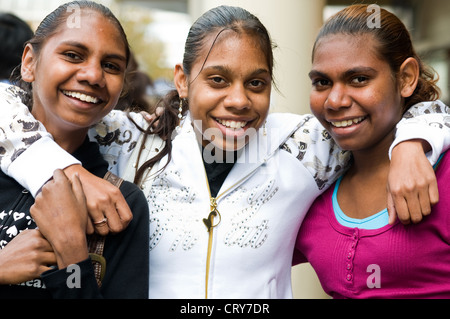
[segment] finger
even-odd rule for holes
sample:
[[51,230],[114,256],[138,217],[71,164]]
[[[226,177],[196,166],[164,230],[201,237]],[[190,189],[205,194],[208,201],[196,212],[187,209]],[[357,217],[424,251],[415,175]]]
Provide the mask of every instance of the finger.
[[89,218],[88,217],[87,226],[86,232],[88,235],[92,235],[95,231],[95,229],[91,219]]
[[109,230],[113,233],[118,233],[124,230],[128,226],[132,219],[132,213],[127,203],[125,201],[124,203],[120,201],[121,202],[117,202],[115,207],[110,207],[110,209],[104,211],[105,217],[107,217]]
[[92,221],[94,228],[94,229],[96,233],[101,235],[104,236],[108,235],[110,231],[110,229],[108,225],[108,219],[106,216],[106,214],[104,214],[102,218],[98,220],[94,221]]
[[420,222],[423,218],[422,211],[421,203],[419,199],[419,197],[416,193],[414,194],[408,195],[405,199],[407,204],[410,217],[410,221],[415,224]]
[[60,181],[65,182],[69,182],[69,181],[63,170],[59,169],[56,169],[53,174],[53,179],[55,182]]
[[95,232],[103,236],[107,235],[109,232],[109,228],[107,223],[102,222],[105,217],[106,217],[103,211],[98,209],[97,207],[93,208],[88,208],[89,212],[89,220],[90,220],[87,225],[87,234]]
[[145,111],[141,111],[140,113],[144,118],[147,122],[150,122],[155,118],[154,115],[152,115]]
[[[52,192],[54,188],[57,188],[59,192],[60,191],[66,191],[70,190],[71,186],[71,182],[70,181],[65,174],[63,170],[59,169],[57,169],[53,172],[53,176],[52,180],[45,184],[42,189],[42,192]],[[47,194],[49,193],[44,193]]]
[[158,106],[155,111],[155,113],[157,116],[161,116],[164,112],[164,107],[160,106]]
[[87,234],[91,234],[95,232],[105,237],[109,232],[109,228],[107,222],[103,222],[104,218],[107,217],[104,212],[110,209],[111,203],[108,201],[98,199],[93,202],[87,202],[87,204],[89,215],[87,226]]
[[42,253],[41,257],[42,259],[42,264],[47,266],[50,265],[55,265],[57,262],[55,253],[52,251],[53,252],[48,252]]
[[128,225],[131,221],[133,217],[132,213],[126,201],[121,192],[117,188],[117,196],[114,196],[115,200],[112,205],[105,206],[104,212],[104,216],[107,217],[109,230],[113,233],[117,233],[123,231]]
[[429,192],[428,189],[426,189],[419,192],[419,201],[422,218],[431,214],[431,200],[429,196]]
[[[39,266],[38,270],[38,274],[39,276],[45,272],[50,270],[54,269],[54,267],[44,266],[40,265],[42,266]],[[51,265],[53,264],[48,264]]]
[[430,183],[428,191],[429,193],[429,197],[431,206],[432,206],[436,205],[439,201],[439,192],[437,182],[437,180],[435,180],[431,183]]
[[408,205],[404,197],[400,196],[395,196],[395,194],[392,198],[394,202],[394,206],[396,210],[398,219],[399,219],[402,224],[406,225],[410,223],[410,213],[408,207]]
[[116,208],[122,229],[122,230],[126,228],[129,224],[133,218],[133,215],[131,210],[128,204],[124,198],[120,197],[116,202]]
[[397,218],[397,212],[395,208],[394,202],[391,194],[389,192],[388,195],[387,202],[387,206],[389,217],[389,225],[393,225],[395,222]]
[[[54,256],[53,257],[53,258],[57,258],[54,255],[54,251],[52,246],[48,240],[43,237],[42,233],[38,230],[37,231],[39,232],[39,236],[41,236],[42,240],[40,244],[40,247],[41,251],[46,252]],[[50,259],[49,263],[51,261]]]
[[76,198],[79,203],[83,203],[86,204],[86,198],[82,187],[82,183],[79,177],[78,173],[75,173],[71,181],[72,183],[72,188]]
[[108,224],[109,230],[113,233],[118,233],[124,230],[132,219],[132,214],[127,204],[123,205],[119,202],[116,207],[112,207],[104,212],[104,213],[108,220]]

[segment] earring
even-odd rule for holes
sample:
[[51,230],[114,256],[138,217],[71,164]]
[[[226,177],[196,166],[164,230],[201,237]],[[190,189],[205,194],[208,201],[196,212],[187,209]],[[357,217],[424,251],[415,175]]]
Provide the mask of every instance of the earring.
[[[183,112],[183,100],[184,99],[180,98],[178,112],[178,117],[179,121],[177,126],[176,127],[174,131],[175,134],[177,134],[181,131],[182,125],[181,120],[182,122]],[[175,136],[172,136],[172,140],[174,137]]]
[[181,121],[183,114],[182,116],[183,108],[183,99],[180,98],[179,107],[178,112],[179,110],[178,117],[180,121]]

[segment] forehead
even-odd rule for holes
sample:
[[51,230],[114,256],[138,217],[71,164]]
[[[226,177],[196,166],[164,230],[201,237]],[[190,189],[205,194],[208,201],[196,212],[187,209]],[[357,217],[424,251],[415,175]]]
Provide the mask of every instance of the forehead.
[[347,69],[358,66],[388,66],[387,62],[380,59],[378,52],[378,41],[370,34],[355,35],[345,34],[334,34],[323,37],[318,41],[314,52],[313,61],[313,69],[320,68],[321,70],[325,70],[338,67],[340,68]]
[[120,32],[115,23],[95,10],[89,9],[82,9],[72,13],[68,12],[67,16],[60,24],[56,33],[49,38],[49,42],[54,37],[57,42],[63,40],[68,41],[75,40],[97,46],[103,46],[107,44],[109,48],[114,47],[125,50],[125,45]]
[[261,45],[256,37],[246,33],[240,33],[230,30],[226,30],[217,35],[210,35],[205,39],[205,43],[202,48],[199,55],[196,60],[195,64],[202,64],[206,67],[209,65],[220,64],[238,67],[254,67],[258,64],[258,68],[262,68],[269,70],[268,58]]

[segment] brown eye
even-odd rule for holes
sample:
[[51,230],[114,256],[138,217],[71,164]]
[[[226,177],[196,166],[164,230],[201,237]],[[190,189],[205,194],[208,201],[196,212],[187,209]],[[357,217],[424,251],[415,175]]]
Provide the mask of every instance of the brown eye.
[[250,85],[254,87],[259,87],[265,84],[263,83],[265,82],[258,80],[252,80],[254,81],[250,81]]
[[106,63],[103,63],[103,67],[112,73],[117,73],[121,72],[121,68],[117,65],[113,63],[108,62],[104,62]]
[[312,81],[312,85],[318,89],[330,86],[331,81],[324,79],[317,79]]
[[73,52],[67,52],[63,53],[63,55],[71,60],[77,61],[81,61],[82,60],[81,57],[77,54]]
[[351,82],[352,84],[356,84],[358,85],[366,83],[369,79],[368,77],[364,76],[358,76],[354,78],[353,78]]
[[218,84],[220,84],[224,82],[224,80],[222,78],[218,77],[214,77],[210,79],[212,80],[212,81]]

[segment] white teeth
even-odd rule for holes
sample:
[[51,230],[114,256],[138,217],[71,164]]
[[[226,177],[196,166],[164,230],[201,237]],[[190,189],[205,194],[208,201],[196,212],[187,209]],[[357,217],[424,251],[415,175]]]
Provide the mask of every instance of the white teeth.
[[100,102],[100,100],[98,98],[87,95],[82,93],[70,91],[63,90],[63,94],[80,100],[84,102],[93,103],[95,104]]
[[217,123],[218,122],[223,125],[227,127],[227,128],[236,129],[234,130],[240,129],[246,126],[247,124],[247,122],[240,121],[224,120],[217,119]]
[[361,122],[365,119],[364,117],[360,117],[352,120],[348,120],[337,122],[331,122],[332,125],[338,128],[343,128],[348,127],[352,125],[357,124]]

